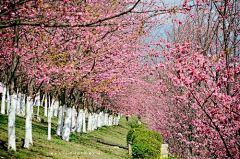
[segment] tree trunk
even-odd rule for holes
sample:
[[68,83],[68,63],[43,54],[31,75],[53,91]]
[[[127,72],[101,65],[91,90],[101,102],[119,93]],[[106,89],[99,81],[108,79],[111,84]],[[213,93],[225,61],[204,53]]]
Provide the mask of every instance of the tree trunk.
[[48,136],[47,140],[51,140],[51,120],[52,116],[53,112],[52,114],[53,110],[53,102],[54,102],[53,100],[49,108],[48,117]]
[[41,106],[43,106],[43,103],[45,99],[45,94],[44,94],[41,102]]
[[40,92],[39,92],[36,100],[37,102],[37,118],[39,116],[40,102]]
[[92,122],[91,129],[94,130],[95,128],[95,113],[93,113],[92,116]]
[[101,121],[101,126],[104,126],[105,122],[105,114],[106,113],[102,112]]
[[101,111],[98,115],[97,113],[97,127],[101,127]]
[[86,119],[87,119],[89,115],[88,116],[88,111],[86,107],[85,111],[85,115]]
[[118,125],[118,114],[115,114],[114,118],[115,120],[115,125]]
[[111,126],[112,126],[112,123],[113,115],[109,115],[109,121],[108,125]]
[[59,106],[59,101],[56,101],[54,107],[54,116],[57,117],[58,116]]
[[28,149],[29,149],[30,146],[33,145],[32,134],[32,125],[31,127],[32,121],[31,123],[32,119],[32,112],[31,108],[33,104],[33,102],[31,98],[32,97],[27,97],[27,113],[25,125],[25,136],[24,147]]
[[40,102],[37,102],[37,117],[39,117],[39,113],[40,109],[39,111],[40,107]]
[[6,100],[5,102],[7,89],[5,85],[3,85],[2,99],[1,106],[1,114],[5,114],[5,105],[6,103],[5,104]]
[[63,106],[60,106],[59,109],[58,121],[57,134],[58,136],[62,136],[63,126],[63,121],[64,113]]
[[31,131],[30,136],[30,144],[31,142],[33,146],[32,133],[32,123],[33,110],[33,100],[30,98],[31,99],[30,108],[31,111],[29,112],[32,112],[31,116],[30,117],[30,133]]
[[16,113],[15,112],[16,110],[17,96],[14,92],[14,94],[10,96],[11,100],[10,105],[9,103],[9,108],[8,123],[8,149],[12,149],[12,150],[16,151],[16,144],[15,137],[16,139],[15,132],[15,117]]
[[55,99],[52,99],[52,102],[50,97],[49,95],[49,110],[51,108],[50,114],[51,112],[51,117],[53,117],[53,112],[55,101]]
[[9,89],[7,87],[7,114],[9,114],[9,110],[11,102],[11,98],[9,93]]
[[62,139],[66,141],[69,141],[70,132],[71,128],[71,107],[67,107],[67,110],[65,120],[63,131]]
[[92,131],[92,115],[90,111],[88,114],[88,125],[87,129],[88,131]]
[[113,114],[113,125],[116,125],[116,116],[117,115]]
[[72,113],[71,118],[72,122],[71,120],[71,132],[75,132],[76,130],[76,111],[75,106],[72,107],[72,112],[70,113]]
[[44,112],[44,116],[46,116],[47,117],[48,112],[47,114],[48,106],[48,97],[46,93],[45,95],[45,104],[44,102],[45,107]]
[[25,116],[25,106],[26,96],[27,95],[23,94],[21,96],[22,99],[21,100],[20,113],[21,116]]
[[80,109],[78,115],[77,121],[76,130],[79,134],[80,133],[82,128],[83,122],[83,111],[84,110]]
[[94,113],[94,130],[97,129],[97,119],[98,117],[96,113]]
[[83,115],[82,121],[83,119],[82,123],[83,121],[83,132],[86,133],[86,110],[87,112],[86,108],[83,112],[82,116]]
[[104,118],[105,120],[104,125],[107,126],[108,126],[108,121],[109,121],[108,117],[108,113],[105,113],[105,117]]
[[21,93],[18,93],[17,96],[17,100],[16,111],[16,115],[18,115],[19,117],[20,113],[21,101]]
[[98,115],[99,114],[95,113],[95,118],[94,122],[95,120],[94,125],[94,130],[97,129],[98,119]]
[[119,121],[121,117],[121,115],[117,114],[117,121],[116,125],[119,125]]

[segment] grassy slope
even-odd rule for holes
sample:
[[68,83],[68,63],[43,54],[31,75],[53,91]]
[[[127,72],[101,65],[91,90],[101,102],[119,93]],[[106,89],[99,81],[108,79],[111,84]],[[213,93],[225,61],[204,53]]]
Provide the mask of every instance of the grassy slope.
[[[123,116],[120,120],[119,126],[104,127],[89,133],[85,134],[72,134],[70,137],[70,142],[67,142],[60,139],[60,137],[56,136],[57,118],[52,118],[52,140],[47,142],[47,118],[43,117],[45,122],[42,123],[33,121],[33,139],[34,144],[29,150],[24,148],[23,149],[25,130],[25,119],[20,117],[16,117],[16,140],[17,152],[7,151],[7,140],[8,136],[7,131],[7,115],[0,115],[0,158],[54,158],[58,159],[63,158],[70,158],[93,159],[97,158],[102,159],[109,159],[128,158],[128,154],[127,150],[122,149],[101,144],[87,139],[89,137],[99,139],[110,142],[115,143],[126,146],[126,134],[130,128],[130,124],[137,121],[134,119],[130,119],[128,123]],[[41,107],[40,115],[43,116],[43,110]],[[34,114],[36,114],[36,107],[34,110]]]

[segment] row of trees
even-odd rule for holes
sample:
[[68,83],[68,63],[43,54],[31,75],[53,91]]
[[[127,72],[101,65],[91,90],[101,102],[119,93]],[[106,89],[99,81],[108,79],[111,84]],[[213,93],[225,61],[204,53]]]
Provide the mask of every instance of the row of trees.
[[151,127],[161,133],[168,144],[171,153],[182,158],[239,158],[240,151],[239,134],[240,119],[239,108],[239,11],[239,2],[235,0],[223,0],[221,1],[211,0],[191,2],[185,1],[184,6],[188,7],[191,5],[197,6],[182,17],[174,21],[170,31],[168,31],[167,38],[157,43],[158,49],[161,50],[158,56],[164,59],[161,64],[157,63],[155,57],[153,60],[155,68],[152,80],[158,90],[159,99],[155,101],[155,108],[152,108],[150,120],[145,119],[150,123]]
[[[115,107],[111,97],[119,93],[126,83],[128,83],[138,73],[140,64],[137,60],[140,55],[138,40],[144,24],[143,21],[147,14],[145,11],[148,7],[143,7],[139,0],[135,1],[126,0],[122,1],[111,0],[106,3],[102,1],[93,1],[73,0],[75,1],[61,0],[9,0],[0,2],[0,34],[1,38],[0,43],[1,47],[0,56],[0,80],[3,84],[4,89],[1,109],[1,113],[5,115],[5,97],[7,91],[8,101],[8,148],[16,151],[15,138],[15,115],[24,115],[26,102],[26,134],[25,147],[28,148],[32,144],[31,131],[32,107],[36,97],[40,94],[42,99],[45,95],[45,106],[49,105],[48,120],[50,130],[53,107],[57,104],[60,109],[59,124],[63,126],[63,107],[66,106],[66,116],[64,125],[68,125],[62,135],[62,139],[69,140],[71,112],[75,112],[75,108],[78,108],[80,114],[86,114],[82,112],[88,106],[89,119],[88,130],[94,129],[96,125],[95,119],[98,119],[95,114],[103,111],[120,112]],[[132,12],[138,7],[139,8],[137,13]],[[20,105],[22,96],[24,102]],[[101,112],[101,117],[105,114]],[[92,128],[91,123],[95,123]]]
[[[71,1],[65,0],[8,0],[0,2],[0,37],[1,35],[0,44],[1,48],[0,53],[0,80],[4,87],[1,109],[2,114],[6,114],[5,99],[7,95],[8,133],[8,148],[16,151],[15,138],[15,116],[18,115],[26,116],[26,137],[25,144],[28,149],[32,142],[31,135],[33,104],[34,101],[42,99],[42,105],[45,104],[45,115],[48,114],[49,134],[51,131],[51,120],[53,109],[56,104],[59,112],[59,125],[63,123],[62,109],[66,106],[66,112],[65,125],[68,125],[71,117],[70,112],[75,112],[76,107],[79,113],[87,108],[89,114],[103,112],[102,114],[112,112],[130,115],[140,111],[138,107],[135,112],[136,102],[129,102],[128,105],[121,105],[121,101],[129,95],[124,91],[130,89],[129,83],[135,83],[136,88],[139,84],[143,85],[147,82],[142,78],[148,74],[142,72],[149,68],[142,67],[142,61],[139,60],[142,55],[142,37],[149,34],[149,29],[152,27],[151,18],[158,15],[169,11],[162,4],[158,4],[153,1],[146,2],[139,0],[126,0],[122,1],[118,0],[111,0],[106,3],[100,0],[89,1],[81,0],[75,0]],[[67,140],[70,131],[64,131],[68,134],[62,137]]]
[[[45,94],[45,99],[50,95],[52,99],[60,102],[59,106],[76,107],[82,108],[84,99],[91,102],[94,108],[101,107],[126,115],[137,114],[153,129],[161,133],[165,142],[169,143],[170,153],[183,158],[239,158],[239,110],[238,101],[239,75],[238,40],[239,20],[238,13],[239,3],[235,0],[205,0],[181,1],[182,5],[177,7],[170,7],[167,3],[156,1],[127,0],[121,1],[111,0],[106,3],[99,0],[90,1],[76,0],[72,1],[32,0],[9,0],[0,3],[0,12],[1,44],[0,57],[1,81],[9,92],[10,103],[9,108],[9,134],[14,136],[15,109],[19,92],[32,98],[28,99],[34,101],[37,93]],[[172,27],[168,27],[168,33],[161,37],[153,29],[159,30],[159,26],[168,21],[162,21],[165,16],[173,20]],[[14,148],[10,141],[9,148]],[[31,103],[27,112],[31,111]]]

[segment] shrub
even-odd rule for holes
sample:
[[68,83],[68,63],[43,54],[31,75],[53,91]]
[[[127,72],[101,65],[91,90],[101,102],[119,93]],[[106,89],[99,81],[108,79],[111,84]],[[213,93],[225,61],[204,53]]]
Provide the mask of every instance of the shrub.
[[130,140],[132,143],[132,154],[133,158],[156,158],[160,156],[161,151],[162,138],[160,134],[151,130],[147,130],[143,125],[141,127],[140,124],[134,124],[130,126],[132,127],[129,131],[127,135],[127,139],[128,143]]
[[141,132],[145,130],[145,128],[133,128],[129,130],[127,136],[127,142],[132,142],[133,141],[133,137],[132,139],[133,136],[133,133],[137,132]]
[[146,127],[142,124],[134,123],[135,124],[131,124],[131,128],[144,128]]
[[136,143],[142,144],[145,145],[149,145],[148,147],[152,149],[146,149],[147,156],[152,156],[156,157],[160,155],[160,153],[162,141],[160,134],[157,133],[153,131],[145,129],[146,130],[137,131],[133,133],[132,137],[132,141],[133,145]]
[[127,142],[131,141],[132,143],[132,134],[135,132],[142,131],[139,129],[144,129],[145,131],[145,126],[141,124],[135,123],[136,124],[131,124],[131,128],[128,132],[127,137]]
[[132,147],[132,154],[133,158],[154,158],[155,154],[158,153],[154,148],[147,144],[138,143],[134,143]]

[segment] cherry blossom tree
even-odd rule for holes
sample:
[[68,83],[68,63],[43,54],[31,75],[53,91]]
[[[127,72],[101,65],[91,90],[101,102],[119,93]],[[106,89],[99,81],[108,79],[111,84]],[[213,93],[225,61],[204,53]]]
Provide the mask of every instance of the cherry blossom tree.
[[161,47],[164,58],[163,64],[156,64],[157,71],[155,81],[160,84],[160,102],[159,109],[151,114],[152,123],[150,123],[152,128],[159,131],[170,145],[170,151],[174,154],[183,158],[239,158],[239,113],[238,103],[239,99],[238,92],[239,82],[239,66],[237,46],[238,40],[237,30],[238,24],[237,10],[238,6],[238,2],[234,1],[196,1],[197,8],[193,10],[186,16],[186,20],[177,20],[172,35],[167,41],[162,40],[157,45]]
[[[2,48],[0,53],[1,63],[1,79],[10,91],[11,99],[17,101],[12,101],[9,108],[9,135],[9,148],[16,150],[15,143],[15,132],[14,128],[15,118],[15,107],[19,97],[16,95],[18,87],[22,93],[24,90],[31,99],[27,101],[33,101],[37,93],[41,89],[50,94],[55,94],[57,86],[65,93],[64,98],[70,97],[69,101],[65,100],[66,104],[71,107],[75,97],[73,93],[75,89],[86,93],[89,97],[98,99],[104,91],[110,89],[107,85],[116,79],[124,71],[130,66],[128,62],[133,61],[139,54],[133,51],[140,31],[141,34],[145,16],[148,14],[142,5],[149,7],[146,2],[134,1],[110,1],[106,4],[101,1],[42,1],[44,0],[34,1],[30,0],[24,1],[14,1],[10,0],[1,2],[0,11],[1,44]],[[31,123],[31,112],[27,112],[27,123]],[[28,102],[28,111],[32,110],[32,102]],[[138,10],[134,11],[140,4],[141,6]]]

